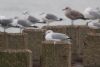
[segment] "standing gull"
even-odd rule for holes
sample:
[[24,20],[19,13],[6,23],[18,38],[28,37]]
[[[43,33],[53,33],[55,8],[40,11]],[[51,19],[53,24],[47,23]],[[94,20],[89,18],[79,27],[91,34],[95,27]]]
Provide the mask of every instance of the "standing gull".
[[51,30],[47,30],[45,34],[45,40],[55,41],[54,42],[54,44],[59,41],[63,41],[69,44],[71,44],[71,38],[65,34],[61,33],[54,32]]
[[43,13],[39,14],[42,15],[42,19],[44,23],[45,21],[49,27],[49,23],[53,22],[54,21],[62,21],[63,19],[62,18],[58,18],[56,15],[49,13],[45,14],[47,13]]
[[4,32],[5,32],[7,28],[11,27],[15,27],[17,26],[12,26],[11,23],[12,23],[12,19],[4,17],[5,16],[0,16],[0,23],[3,28],[4,28]]
[[40,20],[35,17],[31,15],[30,15],[28,11],[24,11],[26,12],[23,12],[23,16],[24,14],[26,18],[27,17],[26,19],[31,22],[34,23],[44,23],[46,22],[41,22]]
[[65,16],[69,18],[70,20],[71,18],[71,22],[73,26],[73,21],[79,19],[87,20],[86,19],[84,16],[84,15],[77,11],[70,8],[71,7],[67,7],[64,9],[62,10],[65,11]]
[[27,20],[18,18],[19,17],[15,17],[13,20],[12,26],[13,25],[20,27],[20,31],[21,33],[21,29],[25,29],[27,27],[32,27],[37,28],[37,26],[33,26],[35,25]]

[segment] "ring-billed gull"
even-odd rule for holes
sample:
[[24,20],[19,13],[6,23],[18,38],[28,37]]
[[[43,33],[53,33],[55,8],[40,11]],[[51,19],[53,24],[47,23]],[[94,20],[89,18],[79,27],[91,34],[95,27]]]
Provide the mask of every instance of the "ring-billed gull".
[[86,18],[93,19],[93,20],[96,19],[100,19],[100,9],[98,8],[93,8],[89,7],[84,10],[84,15]]
[[7,18],[3,16],[0,16],[0,23],[3,28],[4,28],[4,32],[5,32],[7,28],[11,27],[15,27],[17,26],[12,26],[11,23],[12,23],[12,19],[11,18]]
[[63,41],[69,44],[71,44],[71,38],[65,34],[61,33],[54,32],[51,30],[47,30],[45,33],[45,40],[49,40],[54,41],[54,43],[58,41]]
[[55,15],[51,13],[44,13],[44,12],[40,14],[41,17],[44,23],[45,21],[49,27],[49,23],[56,21],[62,21],[64,19],[60,18],[59,18]]
[[31,22],[34,23],[44,23],[46,22],[42,22],[37,18],[31,15],[30,15],[28,11],[24,11],[23,14],[24,16],[25,14],[26,19]]
[[71,38],[65,34],[61,33],[53,32],[52,30],[48,30],[44,33],[47,34],[45,36],[45,40],[49,40],[54,41],[54,45],[57,44],[55,43],[59,41],[63,41],[68,44],[69,44],[69,51],[68,62],[68,66],[70,67],[71,63],[71,53],[72,55],[71,51],[72,53],[71,48],[71,43],[72,45],[71,40]]
[[71,19],[71,22],[73,26],[73,21],[79,19],[81,19],[86,20],[86,19],[83,14],[77,11],[70,8],[71,7],[65,7],[67,8],[63,9],[64,12],[66,17],[70,19]]
[[15,26],[20,28],[20,33],[22,28],[23,29],[24,29],[28,27],[39,28],[36,26],[34,26],[34,24],[30,22],[29,21],[24,19],[20,19],[19,17],[16,17],[12,20],[14,21],[10,24],[13,26]]
[[91,29],[92,29],[92,32],[90,33],[94,34],[97,32],[94,30],[99,29],[100,29],[100,20],[96,21],[98,20],[95,21],[91,21],[87,22],[87,26]]

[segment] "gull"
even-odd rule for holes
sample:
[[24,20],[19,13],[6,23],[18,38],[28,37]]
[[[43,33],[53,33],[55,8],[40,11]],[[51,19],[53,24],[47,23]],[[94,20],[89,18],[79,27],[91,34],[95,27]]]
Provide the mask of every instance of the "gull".
[[7,28],[11,27],[15,27],[17,26],[12,26],[11,23],[12,23],[12,19],[11,18],[7,18],[4,16],[0,16],[0,23],[3,28],[4,28],[4,32],[5,32]]
[[88,18],[93,20],[98,19],[100,19],[100,8],[96,7],[98,8],[93,8],[89,7],[84,10],[84,14],[85,18]]
[[26,12],[23,12],[23,16],[24,14],[27,18],[27,20],[33,23],[44,23],[46,22],[41,22],[40,20],[35,17],[31,15],[30,15],[28,11],[24,11]]
[[91,29],[92,29],[92,30],[91,34],[95,34],[97,32],[94,30],[99,29],[100,29],[100,19],[97,21],[91,21],[87,22],[87,26]]
[[43,12],[44,13],[39,14],[42,15],[42,20],[47,23],[48,27],[49,25],[49,23],[55,21],[62,21],[63,19],[62,18],[58,18],[56,15],[49,13],[47,13],[47,14]]
[[70,19],[71,19],[72,26],[73,24],[74,26],[73,22],[74,20],[81,19],[86,20],[86,19],[83,14],[77,11],[70,8],[71,7],[65,7],[67,8],[63,9],[64,12],[66,17]]
[[12,26],[16,26],[20,28],[20,33],[21,31],[21,29],[25,29],[27,27],[32,27],[37,28],[37,26],[33,26],[35,25],[27,20],[18,18],[19,17],[15,17],[13,20],[13,23],[11,23]]
[[47,30],[45,33],[45,40],[49,40],[47,41],[51,40],[49,41],[54,41],[54,44],[59,41],[63,41],[69,44],[71,44],[71,38],[65,34],[61,33],[54,32],[51,30]]
[[70,67],[71,65],[71,56],[72,52],[71,49],[72,51],[71,46],[72,42],[71,44],[71,38],[65,34],[61,33],[54,32],[51,30],[47,30],[45,33],[45,40],[52,41],[54,42],[54,47],[57,41],[58,42],[62,41],[68,44],[69,44],[69,52],[68,56],[69,54],[68,59],[68,66]]

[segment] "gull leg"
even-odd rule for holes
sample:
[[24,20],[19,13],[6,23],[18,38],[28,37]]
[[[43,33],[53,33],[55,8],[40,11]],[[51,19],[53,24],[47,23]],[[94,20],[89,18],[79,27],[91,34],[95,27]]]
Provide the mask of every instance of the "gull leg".
[[22,33],[22,27],[20,27],[20,33]]
[[56,45],[56,41],[54,41],[54,47]]
[[49,26],[49,22],[47,22],[47,28]]
[[5,30],[5,26],[4,29],[4,34],[6,31]]
[[73,25],[74,27],[74,23],[73,22],[75,21],[71,20],[72,27]]

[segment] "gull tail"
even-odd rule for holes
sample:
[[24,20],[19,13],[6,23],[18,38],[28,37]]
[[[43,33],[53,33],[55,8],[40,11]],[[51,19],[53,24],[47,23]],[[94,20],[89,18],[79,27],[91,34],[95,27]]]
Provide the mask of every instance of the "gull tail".
[[44,21],[39,21],[36,23],[47,23]]
[[73,39],[70,37],[64,40],[63,41],[68,44],[72,44],[71,40]]
[[89,18],[82,17],[81,19],[85,20],[89,20]]
[[60,18],[55,21],[64,21],[62,20],[64,19]]
[[64,19],[60,18],[59,17],[59,21],[62,21]]

